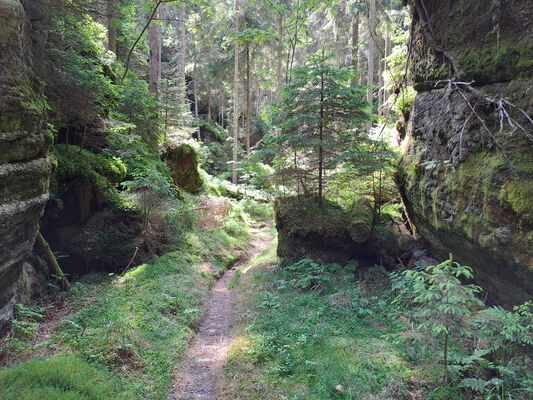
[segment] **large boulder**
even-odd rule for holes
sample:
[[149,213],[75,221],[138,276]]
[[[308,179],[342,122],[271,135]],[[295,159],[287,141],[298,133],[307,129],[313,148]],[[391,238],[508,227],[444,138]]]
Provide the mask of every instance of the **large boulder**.
[[178,146],[170,148],[164,153],[163,158],[165,160],[171,171],[173,181],[175,185],[189,192],[194,193],[198,192],[204,184],[198,170],[198,157],[196,152],[189,144],[182,144]]
[[[425,245],[441,260],[453,252],[455,260],[473,267],[477,283],[485,289],[490,300],[511,305],[530,299],[533,295],[533,136],[533,126],[525,115],[533,115],[533,0],[512,0],[504,3],[479,0],[411,0],[414,34],[411,70],[417,94],[401,147],[403,156],[397,180],[408,217]],[[528,131],[510,127],[506,114]],[[497,102],[504,98],[508,103]],[[438,80],[452,80],[444,83]]]
[[43,128],[45,102],[38,89],[38,84],[34,79],[31,70],[28,30],[28,23],[23,6],[18,0],[0,0],[0,174],[0,330],[12,314],[12,308],[15,303],[24,301],[29,296],[28,275],[32,271],[27,262],[31,252],[39,226],[39,220],[48,199],[48,192],[51,163],[47,153],[52,140],[52,135]]
[[336,263],[345,264],[351,260],[357,260],[363,263],[371,264],[378,263],[389,267],[394,265],[399,254],[398,242],[396,237],[389,227],[374,224],[374,220],[370,208],[363,203],[358,204],[351,212],[345,211],[334,203],[324,200],[323,206],[319,207],[316,199],[307,197],[287,197],[277,199],[274,205],[276,227],[278,232],[278,255],[287,262],[294,262],[304,257],[309,256],[324,263]]

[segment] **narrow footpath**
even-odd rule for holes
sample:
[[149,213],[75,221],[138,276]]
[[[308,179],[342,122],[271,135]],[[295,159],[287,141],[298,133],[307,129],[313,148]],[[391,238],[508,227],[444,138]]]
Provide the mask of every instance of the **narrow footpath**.
[[269,231],[269,225],[262,228],[250,228],[251,240],[247,255],[217,281],[212,290],[211,295],[207,303],[207,308],[204,319],[201,324],[179,372],[175,378],[175,383],[169,398],[173,400],[192,400],[196,399],[217,400],[221,399],[217,394],[217,385],[222,376],[228,349],[232,339],[234,323],[237,319],[237,310],[233,307],[234,293],[228,286],[232,278],[238,269],[244,266],[268,248],[273,238]]

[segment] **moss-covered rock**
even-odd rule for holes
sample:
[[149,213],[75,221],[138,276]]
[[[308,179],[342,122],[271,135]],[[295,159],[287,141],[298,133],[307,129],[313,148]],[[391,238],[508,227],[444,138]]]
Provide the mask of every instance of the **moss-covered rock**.
[[210,144],[208,143],[215,142],[224,143],[228,137],[227,133],[220,125],[213,121],[208,121],[200,117],[199,124],[200,134],[205,143]]
[[414,29],[414,37],[412,53],[412,71],[416,89],[420,91],[431,90],[437,80],[450,79],[465,81],[474,81],[478,84],[488,84],[498,82],[507,82],[522,77],[530,77],[533,70],[533,44],[528,26],[533,19],[533,0],[490,1],[480,0],[410,0]]
[[39,85],[31,70],[31,56],[27,28],[29,23],[26,19],[24,8],[18,0],[0,0],[0,180],[0,330],[11,314],[13,304],[27,300],[30,281],[24,269],[27,259],[30,255],[39,225],[39,220],[48,197],[49,179],[51,171],[51,162],[48,156],[48,149],[52,140],[51,134],[44,128],[44,113],[46,102],[40,91]]
[[347,212],[334,203],[324,200],[323,206],[319,207],[316,199],[305,197],[290,197],[277,199],[274,205],[276,226],[278,233],[278,256],[290,262],[309,256],[324,263],[339,263],[344,264],[353,259],[390,266],[394,265],[399,253],[398,242],[393,232],[387,226],[374,226],[368,206],[360,203],[359,207],[355,206],[351,212]]
[[[96,211],[106,204],[116,207],[121,205],[121,199],[115,187],[126,178],[126,166],[120,159],[102,154],[96,154],[86,150],[82,150],[77,146],[56,145],[53,152],[56,163],[56,167],[53,173],[51,183],[51,192],[55,201],[61,203],[61,209],[70,208],[77,211],[76,216],[79,223],[84,224],[88,219],[92,212]],[[47,211],[52,211],[51,204]],[[47,220],[51,212],[47,212]]]
[[174,148],[170,148],[164,153],[163,158],[165,160],[171,171],[173,180],[175,185],[189,192],[194,193],[198,192],[204,184],[198,170],[198,157],[194,149],[189,144],[182,144]]
[[[451,251],[459,262],[473,267],[477,282],[487,290],[490,299],[507,304],[521,303],[533,296],[533,255],[532,251],[533,225],[533,143],[520,129],[513,129],[504,117],[502,131],[495,104],[485,100],[504,98],[513,103],[505,109],[521,126],[533,133],[533,126],[524,115],[533,115],[533,43],[526,27],[533,18],[533,0],[522,1],[514,0],[505,3],[505,13],[501,8],[503,2],[435,0],[424,0],[425,10],[420,9],[421,1],[412,0],[414,39],[412,71],[417,94],[406,130],[402,143],[402,159],[397,181],[409,219],[426,246],[440,258],[446,258]],[[434,89],[438,79],[474,80],[479,96],[464,88],[462,93]]]

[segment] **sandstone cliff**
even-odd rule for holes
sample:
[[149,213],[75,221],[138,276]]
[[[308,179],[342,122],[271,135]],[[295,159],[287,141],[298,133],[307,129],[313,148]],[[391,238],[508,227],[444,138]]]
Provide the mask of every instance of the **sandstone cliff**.
[[18,0],[0,0],[0,327],[11,315],[13,305],[24,300],[29,294],[28,274],[32,267],[26,262],[32,249],[39,224],[39,220],[48,197],[49,178],[51,171],[51,163],[47,152],[53,138],[44,128],[45,101],[38,91],[38,84],[32,73],[28,23],[23,6]]
[[402,142],[402,160],[398,181],[407,214],[425,244],[440,257],[445,258],[450,251],[459,261],[472,267],[479,283],[493,300],[513,305],[532,298],[533,292],[533,123],[528,119],[533,113],[533,0],[488,1],[482,0],[411,0],[410,4],[413,20],[410,69],[417,95],[411,112],[406,134]]

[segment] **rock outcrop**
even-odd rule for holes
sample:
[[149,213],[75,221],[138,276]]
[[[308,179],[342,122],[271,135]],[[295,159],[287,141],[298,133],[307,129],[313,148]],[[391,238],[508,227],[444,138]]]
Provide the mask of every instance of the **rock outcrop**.
[[286,262],[294,262],[308,256],[323,263],[334,263],[345,264],[352,260],[356,260],[363,264],[377,264],[391,267],[395,265],[400,252],[397,238],[389,227],[382,225],[374,225],[374,220],[371,209],[363,204],[359,204],[350,212],[345,211],[333,202],[325,200],[321,209],[315,198],[307,197],[288,197],[277,199],[274,205],[276,227],[278,234],[278,241],[277,254]]
[[13,305],[24,300],[29,294],[28,284],[31,267],[27,262],[32,249],[39,225],[39,220],[48,197],[49,179],[52,167],[48,154],[48,149],[52,141],[52,136],[44,128],[45,101],[38,91],[38,85],[32,74],[28,32],[28,23],[23,6],[18,0],[0,0],[0,328],[10,318]]
[[202,186],[203,182],[198,171],[198,157],[195,150],[189,144],[181,144],[179,146],[167,149],[163,157],[171,171],[173,181],[175,185],[189,192],[194,193],[198,192]]
[[402,159],[398,182],[407,214],[422,240],[438,257],[445,258],[450,251],[457,260],[472,267],[478,284],[483,287],[493,301],[511,305],[531,299],[533,295],[533,122],[530,118],[533,114],[533,0],[488,1],[482,0],[410,0],[413,21],[411,72],[417,94],[402,145]]

